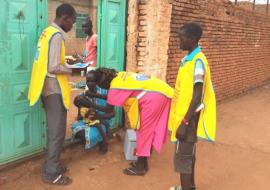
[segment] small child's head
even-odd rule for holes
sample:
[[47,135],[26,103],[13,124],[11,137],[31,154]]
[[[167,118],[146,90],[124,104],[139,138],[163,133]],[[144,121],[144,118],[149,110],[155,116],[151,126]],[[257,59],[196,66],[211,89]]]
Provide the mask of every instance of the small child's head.
[[192,23],[187,23],[183,25],[180,29],[179,33],[180,45],[180,49],[185,50],[183,51],[188,51],[192,50],[195,46],[197,46],[199,41],[201,38],[203,31],[200,25],[196,23],[190,22]]
[[86,76],[86,84],[90,91],[91,90],[95,90],[96,88],[96,81],[95,72],[93,71],[91,71],[87,73]]

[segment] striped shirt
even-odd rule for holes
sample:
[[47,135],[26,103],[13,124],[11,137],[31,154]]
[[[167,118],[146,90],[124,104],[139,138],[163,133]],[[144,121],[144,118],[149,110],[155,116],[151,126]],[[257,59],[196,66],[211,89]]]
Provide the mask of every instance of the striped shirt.
[[205,68],[203,61],[201,59],[197,59],[195,62],[194,77],[194,84],[198,83],[202,83],[204,82]]

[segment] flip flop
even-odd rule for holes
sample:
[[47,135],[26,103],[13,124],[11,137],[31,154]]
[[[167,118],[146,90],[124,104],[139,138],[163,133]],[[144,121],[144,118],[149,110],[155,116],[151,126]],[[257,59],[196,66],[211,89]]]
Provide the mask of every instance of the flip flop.
[[130,167],[123,170],[123,172],[124,174],[132,176],[142,176],[147,172],[145,171],[146,170],[140,171],[135,167]]
[[[129,166],[133,167],[137,167],[137,162],[135,161],[130,163],[129,162]],[[148,165],[145,167],[145,171],[147,172],[149,170]]]
[[61,165],[60,166],[60,173],[63,174],[69,171],[69,168],[67,166]]
[[66,186],[71,184],[72,183],[72,179],[68,177],[61,174],[58,176],[53,180],[42,179],[45,181],[43,182],[49,183],[55,185]]

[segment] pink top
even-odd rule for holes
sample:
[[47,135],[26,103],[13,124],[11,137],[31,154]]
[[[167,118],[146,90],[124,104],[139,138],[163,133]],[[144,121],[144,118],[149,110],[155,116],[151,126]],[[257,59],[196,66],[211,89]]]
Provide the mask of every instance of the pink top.
[[88,36],[86,43],[86,61],[87,63],[90,62],[90,66],[96,67],[97,57],[97,34],[93,34],[90,38]]
[[129,97],[135,97],[142,91],[127,90],[113,89],[109,89],[107,99],[107,101],[109,104],[121,107]]

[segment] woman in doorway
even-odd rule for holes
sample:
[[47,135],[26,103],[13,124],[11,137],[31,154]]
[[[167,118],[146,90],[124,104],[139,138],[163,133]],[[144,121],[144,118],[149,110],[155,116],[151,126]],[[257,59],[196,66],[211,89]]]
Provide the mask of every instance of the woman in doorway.
[[[124,107],[125,110],[134,111],[134,106],[137,107],[137,114],[133,112],[133,114],[128,114],[131,127],[136,129],[136,156],[138,156],[138,160],[130,164],[130,167],[123,170],[123,173],[127,175],[144,175],[148,170],[148,163],[147,161],[150,156],[153,147],[159,154],[166,139],[167,133],[167,125],[170,107],[170,100],[173,95],[173,89],[163,81],[153,77],[149,77],[144,75],[130,72],[117,72],[113,69],[103,68],[98,68],[96,71],[90,71],[95,73],[96,81],[98,86],[104,89],[109,89],[107,99],[108,104],[121,107]],[[134,118],[138,118],[135,121]]]

